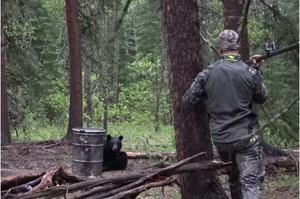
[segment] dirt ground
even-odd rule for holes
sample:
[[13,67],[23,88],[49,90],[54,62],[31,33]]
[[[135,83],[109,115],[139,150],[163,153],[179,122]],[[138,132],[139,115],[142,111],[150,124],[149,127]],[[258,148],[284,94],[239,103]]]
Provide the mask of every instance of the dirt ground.
[[[46,148],[54,143],[48,142],[41,143],[30,144],[16,143],[7,147],[2,147],[1,154],[1,180],[2,180],[9,176],[36,174],[41,174],[53,166],[61,165],[66,171],[72,172],[71,166],[72,158],[72,147],[65,145],[58,145],[48,148]],[[277,185],[278,178],[276,173],[268,174],[266,176],[266,180],[264,184],[263,194],[263,198],[270,199],[283,199],[281,198],[294,199],[299,198],[299,185],[287,186],[283,186],[281,187]],[[151,161],[142,159],[129,159],[127,170],[119,171],[103,172],[102,177],[116,176],[122,174],[136,173],[152,167],[150,166],[156,164]],[[173,187],[157,188],[146,191],[139,195],[138,198],[172,199],[179,198],[179,188],[176,186]],[[224,189],[228,192],[228,187],[224,176],[221,176],[221,180],[224,181]],[[290,175],[299,176],[296,174],[288,174]]]

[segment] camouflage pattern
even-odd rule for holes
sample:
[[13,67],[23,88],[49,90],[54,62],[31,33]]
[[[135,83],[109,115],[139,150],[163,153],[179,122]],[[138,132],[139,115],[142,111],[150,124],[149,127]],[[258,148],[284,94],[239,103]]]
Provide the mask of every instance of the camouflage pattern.
[[190,109],[196,106],[196,104],[205,99],[206,96],[205,95],[204,87],[207,79],[212,68],[212,66],[210,66],[206,69],[205,69],[198,74],[195,79],[190,88],[185,94],[182,98],[183,100],[183,104],[186,109]]
[[223,51],[226,50],[238,50],[240,46],[238,43],[238,39],[239,37],[238,33],[232,30],[228,29],[225,30],[219,33],[218,38],[218,46],[219,50]]
[[229,182],[232,199],[259,199],[261,194],[259,186],[263,181],[265,173],[264,159],[263,154],[263,149],[262,149],[260,136],[255,134],[251,134],[248,138],[245,138],[238,142],[233,143],[229,144],[225,144],[215,143],[217,149],[220,155],[222,161],[226,162],[233,161],[232,167],[228,170],[229,178]]
[[268,96],[268,92],[263,84],[263,78],[259,69],[252,68],[242,62],[235,56],[229,60],[226,58],[232,56],[229,55],[211,65],[199,73],[190,87],[183,96],[183,104],[185,108],[192,108],[202,101],[207,99],[207,110],[210,116],[210,129],[213,140],[219,143],[229,143],[237,141],[244,135],[248,135],[251,129],[250,126],[249,121],[252,117],[251,112],[252,101],[260,104],[266,101]]
[[[207,68],[199,73],[190,87],[182,97],[184,108],[192,108],[203,100],[206,100],[207,110],[210,117],[210,130],[214,144],[219,152],[221,158],[223,162],[233,161],[232,168],[228,171],[232,199],[260,199],[260,190],[258,186],[262,183],[265,172],[261,136],[254,133],[257,120],[257,116],[253,111],[251,107],[256,103],[261,104],[267,100],[268,92],[263,82],[262,74],[260,70],[249,66],[244,63],[236,53],[230,54],[222,55],[222,59],[212,64]],[[229,30],[223,30],[218,37],[218,43],[220,50],[239,50],[238,38],[239,36],[235,31]]]

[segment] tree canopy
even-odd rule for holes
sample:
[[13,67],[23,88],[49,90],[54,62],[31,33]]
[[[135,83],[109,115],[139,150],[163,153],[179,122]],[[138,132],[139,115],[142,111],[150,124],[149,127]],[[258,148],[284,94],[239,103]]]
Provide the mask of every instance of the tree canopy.
[[[106,124],[109,132],[110,127],[121,124],[141,126],[146,124],[152,127],[154,132],[159,132],[162,126],[172,126],[171,98],[169,88],[166,49],[162,16],[162,9],[160,1],[129,0],[115,1],[79,0],[78,5],[78,17],[80,25],[82,62],[83,90],[84,126],[102,127]],[[2,1],[2,13],[3,29],[7,44],[6,52],[7,56],[6,68],[9,122],[12,137],[30,140],[35,138],[32,133],[41,139],[45,138],[42,134],[46,129],[48,138],[61,138],[66,134],[69,115],[69,71],[67,29],[64,1],[56,0],[49,1],[45,0],[15,0],[13,1]],[[270,93],[269,101],[259,108],[261,123],[263,127],[264,137],[272,143],[282,146],[298,145],[299,114],[298,101],[274,122],[269,121],[290,105],[299,95],[299,58],[298,51],[291,51],[265,61],[263,68],[264,78]],[[276,48],[282,48],[298,41],[299,29],[299,2],[295,0],[287,1],[256,0],[251,2],[247,19],[250,54],[265,54],[265,42],[276,41]],[[224,26],[224,20],[221,1],[214,0],[210,1],[199,0],[199,10],[201,49],[200,53],[203,58],[204,67],[217,58],[216,54],[209,46],[216,46],[215,39],[218,33]]]

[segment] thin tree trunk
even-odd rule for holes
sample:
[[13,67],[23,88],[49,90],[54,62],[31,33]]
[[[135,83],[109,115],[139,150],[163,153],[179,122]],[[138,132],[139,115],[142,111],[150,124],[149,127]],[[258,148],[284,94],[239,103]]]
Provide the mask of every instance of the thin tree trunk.
[[93,66],[93,64],[91,61],[91,65],[87,64],[86,63],[84,76],[85,82],[85,87],[86,105],[86,113],[88,117],[87,122],[87,123],[88,128],[91,124],[92,118],[93,118],[92,101],[92,94],[93,96],[91,81],[91,70]]
[[160,105],[161,91],[161,87],[162,85],[159,79],[162,77],[159,77],[160,73],[159,75],[160,66],[157,65],[157,63],[153,63],[155,64],[155,99],[156,97],[155,104],[154,121],[154,130],[156,133],[159,132],[159,117]]
[[65,137],[66,141],[72,141],[72,128],[77,127],[82,127],[83,120],[82,117],[82,82],[81,59],[81,50],[80,33],[78,15],[78,4],[77,0],[65,0],[66,8],[66,16],[68,33],[69,51],[70,75],[70,101],[69,120],[68,131]]
[[7,56],[6,51],[7,53],[6,46],[6,40],[3,28],[3,23],[4,19],[2,17],[1,24],[1,145],[7,145],[11,143],[11,135],[9,129],[8,110],[8,102],[7,89],[7,85],[6,70]]
[[[197,161],[213,159],[213,153],[208,124],[207,110],[205,104],[200,104],[195,110],[185,110],[182,106],[182,97],[192,82],[195,77],[203,68],[200,53],[199,21],[198,14],[198,8],[197,1],[193,0],[162,0],[166,32],[167,48],[168,65],[170,72],[170,85],[172,101],[176,142],[177,159],[178,161],[200,152],[207,152],[207,155],[200,157]],[[227,198],[215,171],[207,171],[181,175],[181,194],[183,199],[212,199]]]
[[[116,104],[118,103],[119,93],[119,64],[120,48],[120,44],[119,37],[117,34],[115,41],[114,59],[113,62],[114,66],[113,69],[114,73],[113,86],[114,91],[113,98],[113,103]],[[118,19],[118,15],[117,15],[119,8],[119,3],[117,0],[115,3],[115,17],[116,21]],[[118,33],[113,33],[116,34]]]
[[134,39],[134,45],[135,47],[134,46],[135,52],[135,56],[138,52],[138,48],[137,35],[137,30],[136,19],[136,15],[134,15],[133,20],[133,25],[134,29],[133,27]]
[[119,49],[120,45],[119,43],[119,39],[117,36],[116,41],[115,47],[114,60],[114,80],[113,84],[114,92],[113,101],[116,105],[118,103],[119,93],[119,52],[120,54]]
[[[238,0],[240,1],[234,0],[223,0],[223,6],[224,10],[223,15],[224,13],[225,22],[224,20],[225,29],[231,29],[237,31],[238,29],[242,24],[240,19],[243,17],[245,4],[246,4],[245,0]],[[240,43],[241,41],[241,46],[240,53],[242,57],[243,60],[247,60],[249,57],[249,49],[248,34],[248,30],[246,26],[243,31],[242,35],[240,35],[241,38]]]
[[103,127],[106,131],[107,133],[108,129],[108,88],[108,79],[107,75],[108,75],[109,58],[109,54],[108,33],[108,17],[105,11],[104,4],[103,7],[103,12],[104,12],[103,16],[105,31],[105,38],[104,36],[105,41],[105,45],[104,60],[105,60],[103,66],[102,71],[103,83],[102,87],[103,105],[103,110],[104,108],[103,117]]

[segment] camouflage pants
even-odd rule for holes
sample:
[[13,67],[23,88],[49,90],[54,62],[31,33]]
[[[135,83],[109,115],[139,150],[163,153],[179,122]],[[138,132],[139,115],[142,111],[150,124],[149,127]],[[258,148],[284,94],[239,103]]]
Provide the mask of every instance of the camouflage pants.
[[228,144],[220,143],[214,143],[217,149],[222,161],[226,162],[231,161],[233,162],[232,167],[228,170],[229,178],[229,182],[232,199],[260,199],[260,191],[259,186],[263,181],[264,176],[265,172],[263,156],[263,152],[261,144],[261,140],[259,136],[255,135],[252,135],[237,142]]

